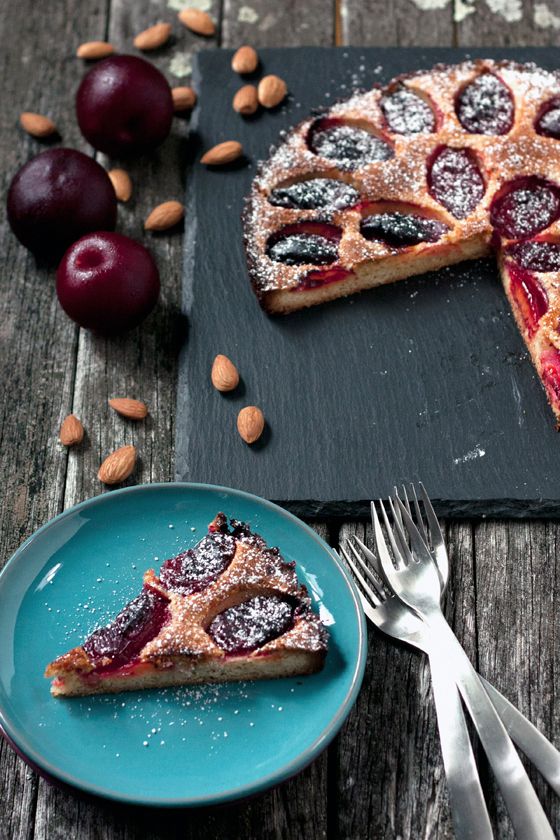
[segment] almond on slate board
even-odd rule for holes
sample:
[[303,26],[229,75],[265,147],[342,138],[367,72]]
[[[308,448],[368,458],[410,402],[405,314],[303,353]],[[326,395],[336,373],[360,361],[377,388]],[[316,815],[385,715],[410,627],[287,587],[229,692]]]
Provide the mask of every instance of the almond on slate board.
[[237,91],[233,99],[233,109],[238,113],[245,115],[250,115],[256,112],[259,104],[257,90],[254,85],[245,85]]
[[115,168],[108,171],[108,175],[113,185],[117,199],[122,202],[127,202],[131,198],[132,192],[132,182],[127,172],[122,169]]
[[200,162],[206,165],[210,165],[217,166],[227,164],[236,160],[243,154],[243,149],[240,143],[236,141],[225,141],[209,149],[202,157]]
[[240,74],[249,74],[255,71],[259,62],[259,58],[256,51],[253,47],[246,45],[242,45],[235,53],[232,58],[231,66],[234,71]]
[[264,429],[265,421],[262,411],[257,406],[246,406],[239,412],[237,420],[237,426],[239,434],[244,441],[249,444],[255,443],[261,436]]
[[214,35],[216,28],[212,19],[208,13],[199,9],[189,7],[184,9],[178,13],[178,18],[188,29],[197,34],[208,37]]
[[85,42],[79,46],[76,53],[77,57],[87,60],[95,60],[104,58],[114,53],[114,48],[112,44],[104,41],[93,41],[89,42]]
[[175,226],[181,221],[184,215],[184,206],[180,201],[172,200],[163,203],[155,207],[147,217],[144,224],[144,228],[149,231],[163,231]]
[[164,45],[168,40],[171,34],[171,24],[160,22],[148,28],[137,35],[134,39],[133,43],[136,48],[144,51],[148,51],[156,49]]
[[177,86],[179,87],[172,88],[171,91],[173,101],[174,111],[177,113],[192,109],[196,104],[197,98],[195,91],[190,86]]
[[266,108],[271,108],[275,107],[283,101],[287,94],[287,86],[283,79],[275,75],[269,75],[262,78],[258,86],[258,98],[261,105]]
[[73,446],[82,442],[84,434],[84,429],[82,423],[74,414],[70,414],[65,418],[60,427],[59,438],[60,442],[65,446]]
[[119,397],[110,399],[108,401],[109,406],[115,410],[120,415],[129,419],[136,420],[144,419],[148,413],[148,409],[145,403],[139,400],[128,398]]
[[53,135],[57,130],[55,123],[49,118],[40,114],[32,112],[23,112],[20,116],[20,123],[23,129],[29,134],[37,138],[44,138]]
[[136,448],[132,445],[128,445],[120,448],[111,453],[103,462],[100,467],[98,473],[99,480],[105,484],[110,485],[119,484],[128,478],[133,471],[136,463]]
[[236,367],[230,359],[224,355],[220,354],[215,357],[211,371],[211,380],[214,387],[221,392],[228,392],[234,390],[239,383],[239,374]]

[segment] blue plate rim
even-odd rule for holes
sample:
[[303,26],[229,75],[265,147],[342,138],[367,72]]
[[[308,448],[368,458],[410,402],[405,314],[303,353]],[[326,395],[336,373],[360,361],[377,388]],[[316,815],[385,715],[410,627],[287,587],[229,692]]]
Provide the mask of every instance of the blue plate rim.
[[275,503],[249,492],[221,485],[193,482],[172,481],[141,484],[118,489],[89,498],[61,512],[34,531],[15,551],[0,571],[0,587],[9,567],[13,568],[19,557],[36,537],[53,527],[60,521],[84,508],[109,502],[115,496],[155,490],[185,489],[233,494],[257,503],[280,515],[307,533],[329,556],[343,575],[353,600],[358,626],[358,654],[348,691],[336,714],[312,743],[292,760],[273,772],[250,783],[215,794],[204,796],[163,799],[142,799],[93,784],[86,783],[52,764],[32,748],[23,746],[18,732],[13,730],[6,719],[3,708],[0,703],[0,733],[30,767],[36,771],[44,773],[49,781],[59,781],[84,792],[110,800],[151,807],[199,807],[230,802],[261,793],[280,784],[296,775],[316,759],[338,733],[356,701],[364,676],[367,652],[367,634],[365,618],[355,583],[333,549],[308,525],[289,511]]

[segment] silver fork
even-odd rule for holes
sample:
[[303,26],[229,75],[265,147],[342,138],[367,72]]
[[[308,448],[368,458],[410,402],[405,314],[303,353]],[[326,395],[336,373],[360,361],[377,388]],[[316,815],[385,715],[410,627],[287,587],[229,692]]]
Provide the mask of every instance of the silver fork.
[[[392,527],[381,500],[379,505],[392,552],[391,557],[375,506],[371,505],[373,526],[378,555],[385,579],[398,598],[414,610],[430,628],[431,658],[440,657],[443,667],[450,669],[463,697],[500,788],[515,831],[520,840],[554,840],[554,834],[511,740],[470,661],[443,616],[440,605],[441,581],[433,559],[406,507],[398,497],[388,502],[393,518]],[[395,514],[395,506],[399,511],[399,515]]]
[[[493,835],[467,728],[457,688],[446,667],[442,667],[442,660],[436,657],[430,660],[432,679],[432,688],[436,709],[441,748],[448,788],[450,807],[457,840],[490,840]],[[364,591],[359,591],[365,613],[375,626],[389,636],[408,643],[430,655],[429,634],[423,621],[394,596],[387,596],[384,589],[375,578],[352,543],[347,541],[347,548],[340,546],[340,552]],[[361,550],[377,570],[377,559],[359,539],[355,538]],[[350,555],[350,550],[363,571],[363,575]]]

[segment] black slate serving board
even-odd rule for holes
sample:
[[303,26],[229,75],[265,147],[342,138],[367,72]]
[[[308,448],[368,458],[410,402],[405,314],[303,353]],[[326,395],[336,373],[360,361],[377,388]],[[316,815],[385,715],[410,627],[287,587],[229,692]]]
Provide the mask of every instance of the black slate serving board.
[[[177,411],[177,478],[232,486],[278,501],[298,514],[309,517],[365,515],[369,499],[388,495],[394,484],[421,477],[443,515],[557,515],[560,511],[560,436],[509,309],[493,261],[478,260],[285,317],[269,317],[262,312],[250,288],[245,265],[240,214],[256,168],[280,134],[316,108],[407,71],[477,55],[536,62],[549,69],[560,66],[557,49],[461,50],[447,49],[299,48],[261,50],[262,73],[278,73],[286,80],[291,95],[286,105],[246,121],[232,111],[231,100],[242,80],[230,70],[231,51],[202,51],[194,69],[200,104],[193,118],[193,144],[199,151],[228,138],[241,140],[250,163],[215,172],[195,164],[188,179],[183,308],[189,323],[188,338],[181,352]],[[261,406],[268,420],[265,435],[259,444],[248,448],[236,434],[236,414],[247,403]],[[220,351],[236,362],[243,378],[239,390],[223,397],[210,386],[209,375],[212,359]]]

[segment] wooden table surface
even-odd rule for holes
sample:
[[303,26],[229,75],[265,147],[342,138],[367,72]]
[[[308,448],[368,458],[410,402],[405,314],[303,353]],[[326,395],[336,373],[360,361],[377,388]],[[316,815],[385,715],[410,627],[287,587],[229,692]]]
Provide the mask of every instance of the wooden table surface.
[[[176,358],[181,339],[180,317],[181,234],[150,237],[149,243],[162,269],[162,303],[141,329],[119,340],[104,340],[74,327],[57,305],[52,273],[40,267],[14,239],[2,215],[0,298],[0,367],[3,398],[0,404],[0,464],[4,485],[0,501],[0,562],[5,562],[26,536],[65,508],[103,491],[95,475],[101,459],[116,446],[136,442],[141,462],[129,484],[173,480]],[[426,661],[371,632],[366,676],[358,703],[338,738],[323,755],[295,779],[248,802],[198,811],[145,810],[86,798],[49,785],[26,766],[3,740],[0,744],[0,838],[65,838],[282,838],[448,838],[453,837]],[[0,110],[0,148],[4,189],[17,168],[42,148],[18,129],[17,117],[25,109],[51,115],[59,125],[64,144],[90,151],[79,134],[73,112],[73,96],[83,69],[73,52],[81,41],[108,38],[121,51],[131,51],[132,36],[159,19],[174,22],[174,43],[151,57],[173,84],[187,83],[191,53],[207,46],[333,44],[475,46],[559,44],[560,36],[558,0],[327,0],[198,0],[218,21],[218,37],[204,41],[175,23],[180,0],[4,0],[0,17],[3,106]],[[550,738],[560,743],[560,567],[557,559],[560,523],[482,521],[446,523],[453,572],[448,616],[475,665]],[[119,209],[119,229],[143,240],[142,222],[153,205],[170,198],[181,199],[185,177],[188,121],[176,119],[172,135],[155,156],[127,165],[136,186],[133,201]],[[126,425],[107,409],[107,397],[136,394],[150,404],[150,421],[140,426]],[[56,442],[59,423],[71,410],[84,420],[88,437],[80,450],[67,452]],[[494,789],[484,757],[479,760],[497,838],[513,837],[504,806]],[[560,805],[536,774],[530,774],[556,831],[560,834]],[[326,523],[316,527],[333,545],[350,532],[364,533],[364,525]]]

